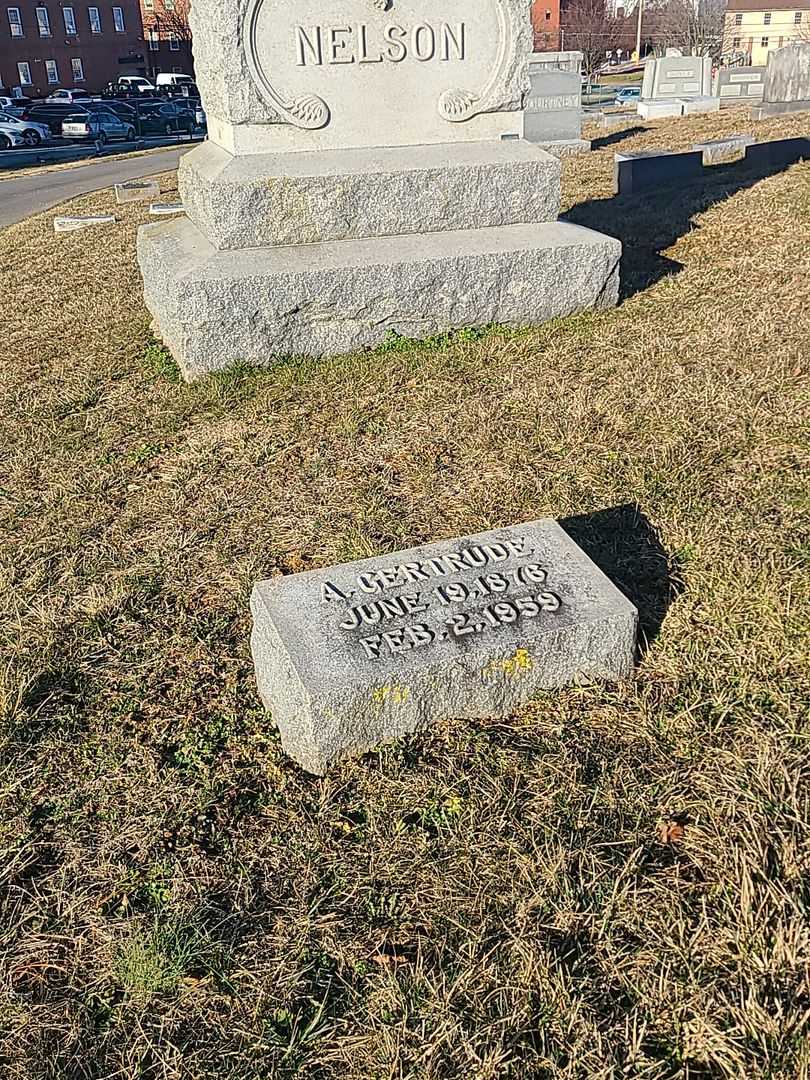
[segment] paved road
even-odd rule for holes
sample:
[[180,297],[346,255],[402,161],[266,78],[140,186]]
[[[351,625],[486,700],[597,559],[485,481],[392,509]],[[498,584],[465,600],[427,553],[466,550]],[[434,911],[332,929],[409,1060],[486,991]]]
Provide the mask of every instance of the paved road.
[[66,200],[125,181],[171,170],[177,167],[180,155],[191,147],[183,147],[116,161],[99,160],[86,165],[0,181],[0,228],[13,224],[27,217],[47,210]]

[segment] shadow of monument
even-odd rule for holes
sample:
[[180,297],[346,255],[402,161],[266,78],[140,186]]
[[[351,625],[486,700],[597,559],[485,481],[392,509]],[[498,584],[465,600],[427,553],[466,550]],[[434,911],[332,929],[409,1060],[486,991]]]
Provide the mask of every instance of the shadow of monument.
[[640,626],[639,653],[643,653],[658,634],[670,605],[684,590],[685,586],[678,561],[664,549],[653,526],[634,503],[560,520],[561,526],[605,574],[638,609]]
[[694,217],[786,168],[787,164],[770,168],[735,162],[731,164],[711,166],[702,180],[679,186],[669,186],[636,194],[589,200],[574,206],[560,219],[590,228],[621,240],[623,247],[620,299],[625,299],[649,287],[664,277],[680,271],[683,265],[660,254],[685,234],[695,228]]
[[639,123],[627,128],[615,131],[611,133],[596,138],[592,140],[591,147],[593,151],[605,148],[625,140],[647,130],[644,125]]

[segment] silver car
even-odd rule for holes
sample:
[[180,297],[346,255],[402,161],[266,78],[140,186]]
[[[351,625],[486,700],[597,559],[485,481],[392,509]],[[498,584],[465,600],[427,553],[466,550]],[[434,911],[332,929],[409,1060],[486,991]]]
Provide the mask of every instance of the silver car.
[[136,137],[135,127],[128,121],[124,120],[108,109],[98,109],[91,113],[87,112],[67,115],[62,124],[62,136],[70,139],[91,140],[101,144],[114,139],[120,139],[126,141],[134,141]]
[[5,131],[10,129],[21,137],[26,146],[35,147],[50,140],[51,133],[48,125],[29,121],[24,121],[12,114],[5,111],[0,111],[0,123]]

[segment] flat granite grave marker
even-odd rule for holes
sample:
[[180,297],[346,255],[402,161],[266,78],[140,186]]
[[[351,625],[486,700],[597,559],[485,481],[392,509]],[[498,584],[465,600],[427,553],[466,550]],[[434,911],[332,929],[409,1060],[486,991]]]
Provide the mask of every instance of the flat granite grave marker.
[[160,195],[159,181],[153,179],[122,182],[114,185],[116,200],[117,204],[122,204],[139,201],[148,201]]
[[191,12],[197,80],[207,117],[209,139],[181,158],[177,178],[187,216],[142,226],[138,235],[138,257],[154,327],[188,379],[241,362],[264,365],[284,355],[324,356],[381,345],[391,332],[410,337],[496,322],[520,326],[617,303],[621,246],[617,240],[560,220],[560,162],[521,137],[526,97],[532,37],[528,0],[233,0],[195,0]]
[[356,562],[257,583],[250,598],[253,617],[252,649],[260,696],[279,727],[284,750],[310,772],[323,773],[333,763],[422,728],[443,717],[468,718],[506,715],[539,691],[588,680],[620,680],[633,669],[637,630],[637,611],[554,520],[541,520]]
[[111,215],[94,215],[90,216],[58,216],[53,219],[54,230],[56,233],[65,232],[70,232],[103,224],[111,224],[116,222],[115,216]]

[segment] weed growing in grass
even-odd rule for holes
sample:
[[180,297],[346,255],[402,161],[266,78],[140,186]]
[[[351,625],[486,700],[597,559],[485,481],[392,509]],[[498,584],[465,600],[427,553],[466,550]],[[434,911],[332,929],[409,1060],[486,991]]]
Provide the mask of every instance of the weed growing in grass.
[[372,351],[379,354],[394,353],[405,353],[443,350],[455,345],[476,342],[484,339],[491,334],[507,335],[513,332],[500,324],[493,323],[480,327],[469,327],[444,332],[418,339],[405,336],[390,328],[382,344]]
[[163,345],[156,341],[152,341],[144,349],[141,360],[141,367],[145,374],[154,379],[161,379],[174,383],[179,383],[181,379],[179,368],[170,353]]

